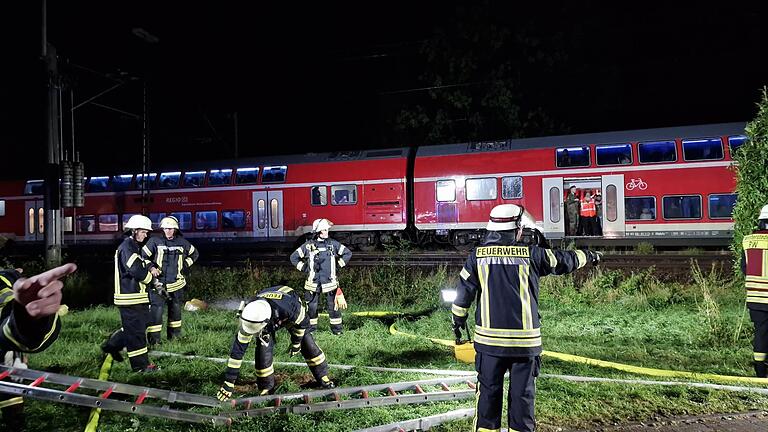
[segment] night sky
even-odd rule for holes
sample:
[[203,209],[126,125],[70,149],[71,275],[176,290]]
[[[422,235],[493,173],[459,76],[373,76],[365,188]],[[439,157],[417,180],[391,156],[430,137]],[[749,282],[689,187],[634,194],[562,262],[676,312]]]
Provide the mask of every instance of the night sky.
[[[722,2],[718,6],[576,3],[565,5],[524,5],[510,1],[329,2],[275,6],[252,1],[194,7],[187,2],[144,1],[118,2],[48,1],[48,39],[62,58],[62,69],[78,103],[114,85],[116,76],[127,83],[94,102],[141,114],[143,81],[147,82],[153,164],[233,158],[235,154],[235,112],[238,120],[238,153],[240,157],[412,145],[473,140],[646,128],[751,120],[763,85],[768,84],[764,31],[767,6]],[[40,61],[40,2],[15,10],[4,6],[0,138],[6,163],[0,177],[40,177],[23,170],[40,171],[46,158],[43,130],[44,78]],[[75,111],[75,143],[89,173],[140,171],[141,125],[135,118],[87,104]],[[480,116],[472,108],[447,110],[445,135],[431,136],[422,129],[403,129],[402,110],[432,112],[444,108],[440,92],[454,90],[477,101]],[[493,83],[506,82],[519,120],[487,107],[500,99]],[[72,148],[68,111],[69,99],[65,100],[65,149]],[[132,33],[141,27],[160,40],[149,44]],[[469,69],[470,73],[455,73],[457,63]]]

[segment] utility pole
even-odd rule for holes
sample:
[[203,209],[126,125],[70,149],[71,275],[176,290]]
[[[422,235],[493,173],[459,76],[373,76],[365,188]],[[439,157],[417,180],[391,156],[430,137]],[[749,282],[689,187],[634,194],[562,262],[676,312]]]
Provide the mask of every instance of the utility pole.
[[61,82],[57,66],[56,49],[47,42],[47,7],[46,0],[42,0],[42,47],[41,57],[44,63],[47,82],[46,127],[47,137],[47,166],[45,180],[44,210],[45,218],[43,229],[45,240],[46,263],[50,267],[61,265],[62,233],[60,198],[59,178],[60,174],[59,170],[61,158],[60,134],[60,94]]

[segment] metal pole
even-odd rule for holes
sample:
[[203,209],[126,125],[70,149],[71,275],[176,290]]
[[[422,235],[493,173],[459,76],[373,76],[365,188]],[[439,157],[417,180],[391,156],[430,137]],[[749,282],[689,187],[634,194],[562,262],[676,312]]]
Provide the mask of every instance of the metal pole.
[[61,159],[60,136],[61,131],[60,124],[60,81],[57,66],[56,52],[55,48],[47,44],[47,12],[46,1],[43,0],[42,11],[42,58],[44,62],[48,89],[47,94],[46,122],[48,157],[47,171],[45,180],[44,223],[43,227],[45,242],[46,261],[48,266],[57,266],[61,264],[61,217],[59,179],[59,164]]
[[[73,163],[79,162],[79,154],[76,155],[75,146],[75,133],[74,110],[74,95],[73,90],[74,89],[70,88],[70,109],[71,131],[71,136],[72,152],[71,154]],[[77,244],[77,208],[73,206],[72,209],[72,222],[73,244]]]
[[150,158],[148,136],[147,111],[147,90],[146,79],[143,82],[143,100],[142,123],[142,169],[143,177],[141,194],[142,204],[142,214],[147,215],[148,213],[147,208],[149,201],[149,184],[147,180],[147,177],[149,173]]

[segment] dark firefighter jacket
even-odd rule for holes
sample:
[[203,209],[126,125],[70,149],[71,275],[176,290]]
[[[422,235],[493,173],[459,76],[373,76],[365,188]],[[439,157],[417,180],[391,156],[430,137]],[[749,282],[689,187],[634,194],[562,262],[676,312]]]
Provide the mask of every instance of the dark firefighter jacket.
[[186,284],[185,274],[200,255],[194,246],[182,236],[177,235],[172,239],[168,240],[165,236],[151,237],[142,248],[142,256],[154,262],[161,271],[158,280],[166,285],[166,288],[169,293],[183,288]]
[[566,274],[584,266],[587,262],[587,255],[582,251],[559,251],[515,242],[514,234],[505,232],[487,240],[470,254],[460,274],[460,282],[452,309],[457,321],[462,323],[466,320],[469,308],[473,300],[477,299],[474,345],[476,351],[498,356],[522,357],[539,355],[542,349],[538,303],[540,277],[552,274]]
[[39,352],[44,350],[57,339],[61,326],[58,314],[38,319],[31,318],[22,305],[14,300],[12,286],[21,275],[14,270],[1,270],[0,275],[0,348],[0,364],[7,351]]
[[[272,316],[264,331],[267,333],[273,333],[281,328],[286,328],[291,335],[291,345],[295,348],[299,347],[304,336],[306,330],[309,326],[309,317],[306,311],[306,307],[300,299],[299,295],[294,289],[287,286],[275,286],[266,289],[260,292],[255,296],[249,299],[246,304],[259,300],[266,300],[269,304],[272,310]],[[242,335],[238,333],[238,338]]]
[[768,311],[768,231],[757,231],[752,234],[745,236],[742,243],[743,247],[743,252],[741,266],[745,276],[746,296],[746,302],[749,309]]
[[131,237],[126,237],[116,251],[114,259],[115,270],[114,277],[114,304],[118,306],[128,306],[142,304],[149,304],[149,299],[147,289],[147,284],[151,282],[152,276],[150,270],[153,264],[140,256],[140,251],[138,243]]
[[329,238],[324,240],[318,238],[306,242],[290,255],[291,262],[297,269],[306,273],[307,277],[304,288],[310,291],[318,291],[318,286],[322,292],[329,292],[339,287],[336,273],[337,265],[340,268],[345,266],[351,258],[352,254],[350,250],[339,242]]

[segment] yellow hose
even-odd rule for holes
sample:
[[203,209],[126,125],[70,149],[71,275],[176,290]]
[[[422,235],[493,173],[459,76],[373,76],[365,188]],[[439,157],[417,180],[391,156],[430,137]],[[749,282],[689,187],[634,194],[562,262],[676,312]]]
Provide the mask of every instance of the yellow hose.
[[[99,408],[95,408],[91,411],[87,425],[84,432],[97,432],[98,425],[101,409]],[[104,381],[108,379],[111,368],[113,361],[112,356],[108,353],[101,367],[98,379]]]

